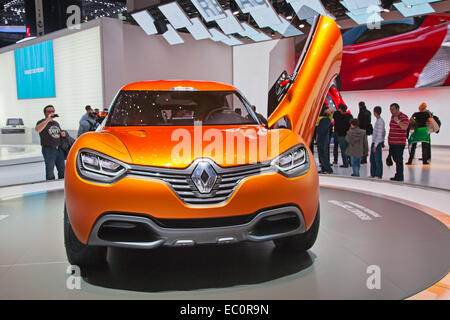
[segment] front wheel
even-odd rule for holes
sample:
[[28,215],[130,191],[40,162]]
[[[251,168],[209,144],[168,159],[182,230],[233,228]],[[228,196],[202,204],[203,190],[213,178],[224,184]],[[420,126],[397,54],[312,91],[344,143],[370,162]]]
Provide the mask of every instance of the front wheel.
[[319,229],[320,219],[320,207],[318,207],[314,221],[309,230],[304,233],[284,238],[278,239],[273,240],[277,249],[284,251],[295,251],[299,252],[302,251],[306,251],[312,247],[316,241]]
[[96,266],[104,264],[106,262],[107,248],[105,247],[91,246],[86,245],[79,241],[74,233],[69,220],[66,208],[65,206],[64,211],[64,236],[66,252],[68,260],[71,265],[75,265],[80,267],[85,266]]

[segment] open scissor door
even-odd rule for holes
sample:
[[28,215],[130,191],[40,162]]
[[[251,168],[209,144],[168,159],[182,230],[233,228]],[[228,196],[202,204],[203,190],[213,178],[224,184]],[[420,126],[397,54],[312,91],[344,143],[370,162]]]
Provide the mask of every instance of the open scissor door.
[[271,103],[269,93],[269,104],[272,103],[272,113],[268,115],[269,128],[271,128],[279,121],[283,118],[287,118],[288,126],[309,145],[313,134],[315,125],[325,96],[333,81],[339,74],[341,64],[343,47],[341,33],[336,23],[333,19],[323,16],[318,16],[314,21],[308,38],[292,75],[282,74],[270,91],[277,95],[273,97]]

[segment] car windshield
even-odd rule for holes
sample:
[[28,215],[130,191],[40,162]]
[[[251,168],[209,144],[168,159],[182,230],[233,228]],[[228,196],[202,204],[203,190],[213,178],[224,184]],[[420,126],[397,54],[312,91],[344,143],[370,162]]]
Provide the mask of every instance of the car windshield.
[[114,102],[105,126],[187,126],[196,124],[201,125],[224,125],[255,124],[259,123],[253,111],[241,95],[236,91],[121,91]]

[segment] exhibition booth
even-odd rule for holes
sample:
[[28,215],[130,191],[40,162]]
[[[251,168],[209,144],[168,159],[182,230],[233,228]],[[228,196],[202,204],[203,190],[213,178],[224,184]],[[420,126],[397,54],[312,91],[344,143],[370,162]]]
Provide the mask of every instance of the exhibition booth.
[[[308,77],[301,70],[299,61],[307,55],[309,25],[296,37],[278,37],[262,42],[247,41],[235,46],[209,39],[195,40],[191,34],[179,32],[183,43],[171,46],[162,34],[150,36],[138,25],[107,17],[103,17],[0,49],[0,187],[0,242],[8,245],[0,245],[0,299],[228,299],[232,300],[251,299],[450,299],[450,280],[448,272],[450,265],[450,213],[446,205],[449,198],[450,182],[450,89],[448,85],[353,89],[334,82],[351,114],[357,118],[359,101],[364,101],[370,111],[376,106],[382,106],[382,117],[386,124],[386,145],[382,152],[383,164],[389,152],[387,144],[391,103],[398,103],[401,112],[411,117],[423,101],[442,123],[439,133],[431,135],[433,159],[430,166],[423,166],[416,159],[415,166],[405,167],[405,182],[389,181],[396,167],[385,167],[383,179],[371,178],[369,164],[361,167],[361,178],[350,177],[351,169],[334,167],[334,175],[319,174],[321,224],[317,242],[307,251],[288,254],[276,251],[272,242],[251,241],[219,245],[205,244],[191,246],[190,240],[182,239],[190,247],[137,250],[137,246],[127,246],[125,240],[108,251],[106,267],[81,269],[81,289],[67,289],[68,278],[78,271],[68,262],[64,249],[63,215],[67,205],[74,207],[73,194],[87,194],[96,180],[86,180],[86,185],[75,183],[83,174],[84,158],[68,156],[67,164],[77,162],[69,180],[67,166],[65,180],[45,181],[45,168],[36,123],[44,117],[43,110],[46,105],[54,105],[60,127],[76,139],[85,106],[110,111],[118,94],[127,85],[146,81],[169,80],[209,81],[232,85],[256,108],[254,112],[268,118],[274,132],[269,103],[271,89],[280,81],[280,74],[296,75],[289,85]],[[153,140],[146,143],[122,146],[115,140],[103,141],[98,135],[90,144],[102,144],[122,157],[117,164],[123,165],[132,178],[141,181],[174,173],[167,171],[146,172],[135,156],[133,164],[127,163],[123,150],[133,155],[134,150],[145,150],[150,158]],[[132,196],[119,195],[111,182],[106,190],[89,193],[90,200],[79,201],[97,208],[101,202],[106,213],[121,211],[110,204],[132,201]],[[27,83],[20,75],[28,73],[43,73],[42,87]],[[26,59],[34,55],[47,60],[45,73]],[[132,132],[133,140],[152,135],[144,128]],[[311,153],[310,168],[321,167],[317,152]],[[241,189],[237,181],[228,200],[235,201]],[[146,184],[131,188],[143,198]],[[265,203],[269,193],[261,188],[259,201]],[[94,153],[94,161],[116,161]],[[178,207],[190,207],[180,195]],[[124,133],[116,129],[115,134],[124,141]],[[167,189],[181,193],[172,183]],[[154,191],[164,202],[163,191]],[[226,169],[211,166],[219,173]],[[194,172],[189,185],[194,188]],[[192,85],[187,91],[200,91]],[[301,126],[293,121],[292,130]]]

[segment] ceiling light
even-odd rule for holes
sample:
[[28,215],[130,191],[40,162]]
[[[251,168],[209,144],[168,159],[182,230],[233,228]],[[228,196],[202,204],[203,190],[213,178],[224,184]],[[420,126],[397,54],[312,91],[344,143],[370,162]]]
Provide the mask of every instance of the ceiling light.
[[221,32],[215,28],[208,29],[212,36],[211,39],[216,42],[221,41],[226,41],[228,38]]
[[244,43],[232,36],[228,36],[226,40],[224,40],[220,41],[230,46],[240,45]]
[[209,22],[224,18],[226,18],[226,16],[221,7],[215,0],[189,0],[192,2],[199,12],[207,22]]
[[153,18],[147,10],[143,10],[145,11],[142,11],[131,14],[133,18],[141,27],[146,33],[148,35],[150,35],[157,34],[157,30],[154,24],[154,20]]
[[239,11],[235,11],[234,10],[233,15],[238,15],[239,13]]
[[263,7],[250,11],[250,14],[255,21],[261,29],[262,28],[267,27],[279,24],[281,23],[281,21],[278,16],[278,15],[269,2],[268,7]]
[[302,35],[303,33],[290,24],[287,20],[280,16],[281,17],[279,17],[282,22],[283,23],[273,26],[271,26],[271,28],[281,34],[285,37],[288,37]]
[[234,0],[235,2],[240,8],[243,13],[249,13],[254,10],[267,8],[268,4],[266,0]]
[[258,32],[260,33],[254,35],[250,35],[249,38],[256,42],[271,40],[271,37],[267,36],[265,33],[261,32]]
[[376,12],[375,13],[357,14],[352,13],[354,12],[346,12],[347,15],[357,23],[357,24],[362,25],[380,22],[385,20]]
[[159,6],[159,9],[164,15],[175,29],[177,29],[187,27],[192,25],[192,24],[190,20],[186,14],[177,2],[173,2],[171,3]]
[[304,24],[300,24],[299,27],[300,28],[304,28],[306,26]]
[[163,32],[163,36],[170,45],[174,45],[184,43],[183,39],[181,38],[171,24],[167,24],[167,29],[168,29],[164,34]]
[[208,30],[200,19],[196,17],[190,20],[192,24],[192,26],[188,26],[187,28],[188,30],[194,38],[196,40],[210,39],[212,36]]
[[287,20],[291,20],[292,19],[292,15],[290,15],[286,17]]
[[231,10],[225,10],[225,13],[227,17],[223,19],[216,20],[216,22],[225,34],[231,34],[240,32],[244,30],[240,23],[232,13]]
[[403,16],[408,17],[420,15],[423,15],[435,12],[433,8],[427,3],[423,3],[419,5],[410,6],[410,7],[406,6],[403,2],[398,2],[400,3],[395,3],[393,4],[396,8]]
[[[326,11],[322,4],[319,0],[286,0],[286,2],[290,4],[294,10],[294,11],[299,18],[304,20],[313,18],[320,14],[334,19],[335,18]],[[354,2],[356,1],[351,1]]]

